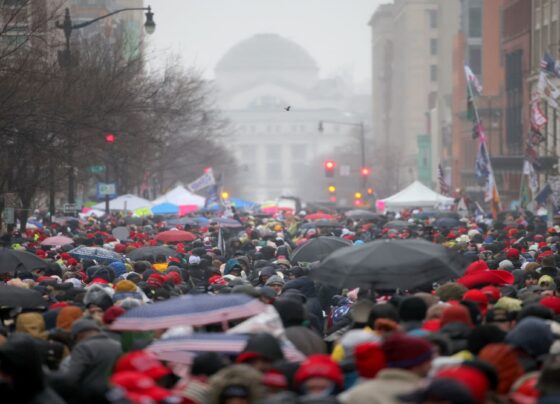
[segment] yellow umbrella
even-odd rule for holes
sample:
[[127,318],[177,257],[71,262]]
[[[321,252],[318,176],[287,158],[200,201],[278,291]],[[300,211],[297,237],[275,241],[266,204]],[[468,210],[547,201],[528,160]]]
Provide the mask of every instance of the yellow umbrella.
[[140,217],[153,215],[150,209],[151,208],[146,207],[142,208],[137,209],[133,212],[134,216]]

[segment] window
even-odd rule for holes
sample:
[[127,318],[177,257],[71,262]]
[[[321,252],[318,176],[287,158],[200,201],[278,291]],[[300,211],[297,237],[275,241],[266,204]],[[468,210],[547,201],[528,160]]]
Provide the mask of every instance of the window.
[[429,20],[430,28],[434,29],[438,27],[438,14],[437,10],[429,10],[428,12],[429,16]]
[[437,65],[431,65],[430,68],[430,79],[432,82],[437,81],[438,77],[438,70]]
[[475,75],[481,76],[482,72],[482,63],[481,46],[470,46],[468,52],[468,62],[469,66]]
[[469,18],[468,22],[469,26],[469,36],[472,37],[477,37],[475,38],[481,37],[482,29],[482,16],[481,7],[470,7],[469,10]]
[[431,55],[437,55],[438,51],[438,40],[433,38],[431,39],[430,40],[430,51]]

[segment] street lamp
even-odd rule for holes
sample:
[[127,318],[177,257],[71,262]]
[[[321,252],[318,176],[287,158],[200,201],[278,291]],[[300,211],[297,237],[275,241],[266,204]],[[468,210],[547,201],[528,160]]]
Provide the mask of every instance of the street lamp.
[[363,122],[358,123],[335,121],[325,120],[321,120],[318,124],[318,131],[323,133],[324,127],[324,123],[343,125],[357,127],[360,129],[360,137],[361,159],[361,167],[360,171],[362,178],[362,188],[364,192],[366,190],[367,182],[367,178],[369,174],[369,170],[367,174],[368,175],[364,175],[363,168],[367,169],[365,159],[365,133],[364,126]]
[[[58,54],[59,62],[61,66],[69,71],[73,64],[70,46],[70,41],[71,35],[74,30],[81,29],[93,24],[99,21],[120,13],[128,11],[146,11],[145,15],[146,19],[144,26],[146,33],[150,35],[155,32],[156,25],[154,21],[154,14],[151,10],[150,6],[138,8],[127,8],[119,9],[94,19],[77,24],[73,24],[70,14],[69,8],[65,8],[65,13],[63,23],[56,21],[56,28],[60,29],[64,32],[65,40],[65,49]],[[74,180],[74,169],[72,157],[72,144],[69,144],[69,158],[68,197],[68,203],[75,203]],[[67,77],[65,81],[65,93],[67,93],[71,81]]]

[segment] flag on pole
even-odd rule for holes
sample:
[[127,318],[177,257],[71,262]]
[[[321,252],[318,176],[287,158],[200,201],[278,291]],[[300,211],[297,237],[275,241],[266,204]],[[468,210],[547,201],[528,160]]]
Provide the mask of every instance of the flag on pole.
[[216,184],[212,169],[208,169],[198,178],[194,181],[188,184],[187,188],[192,192],[196,192],[203,189]]
[[546,125],[547,119],[540,107],[540,100],[538,97],[534,97],[531,103],[531,125],[534,130],[539,131]]
[[447,196],[449,195],[450,188],[445,178],[445,176],[443,168],[441,164],[439,164],[438,167],[438,179],[439,183],[440,191],[441,194]]
[[559,108],[558,107],[558,98],[560,98],[560,89],[553,84],[548,78],[545,72],[541,70],[539,77],[537,88],[539,96],[547,101],[549,106],[555,109]]
[[[482,88],[478,80],[468,65],[465,65],[464,67],[466,83],[467,99],[467,118],[475,124],[475,128],[480,121],[476,108],[475,103],[475,97],[481,94]],[[473,130],[473,138],[478,138],[478,133],[474,127]]]
[[481,84],[476,76],[472,71],[468,65],[464,66],[465,71],[465,75],[467,82],[467,83],[471,88],[472,91],[473,89],[473,95],[477,96],[482,94],[483,88]]
[[560,64],[547,52],[546,51],[541,61],[540,66],[542,71],[546,72],[546,73],[556,77],[560,77]]
[[523,175],[527,176],[529,188],[534,196],[538,189],[538,177],[536,173],[535,169],[533,165],[530,161],[526,160],[524,161],[523,174]]

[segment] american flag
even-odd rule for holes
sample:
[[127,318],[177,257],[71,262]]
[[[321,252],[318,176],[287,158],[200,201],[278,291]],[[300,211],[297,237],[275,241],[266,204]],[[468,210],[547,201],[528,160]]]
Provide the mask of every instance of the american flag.
[[447,183],[442,165],[440,163],[438,166],[438,179],[439,183],[440,191],[441,194],[446,196],[449,195],[449,186]]
[[558,63],[557,63],[551,55],[547,52],[546,51],[540,64],[541,70],[542,70],[552,75],[557,77],[560,76],[560,71]]

